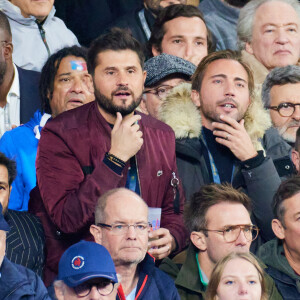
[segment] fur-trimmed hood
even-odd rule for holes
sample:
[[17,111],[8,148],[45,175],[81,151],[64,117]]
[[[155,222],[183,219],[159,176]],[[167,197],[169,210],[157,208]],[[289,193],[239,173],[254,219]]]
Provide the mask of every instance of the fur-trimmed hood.
[[[172,89],[170,93],[163,102],[159,110],[158,118],[162,121],[170,126],[175,132],[176,139],[191,138],[196,138],[200,136],[202,127],[201,117],[198,109],[192,101],[191,96],[191,84],[187,83],[183,83]],[[272,125],[269,113],[264,109],[260,99],[256,93],[253,97],[244,118],[245,122],[245,127],[249,135],[256,150],[263,150],[260,140],[263,138],[266,130],[272,126]]]

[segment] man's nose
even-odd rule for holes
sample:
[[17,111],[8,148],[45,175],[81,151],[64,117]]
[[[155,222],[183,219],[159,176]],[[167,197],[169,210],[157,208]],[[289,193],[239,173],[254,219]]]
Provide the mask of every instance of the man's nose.
[[288,43],[289,39],[288,37],[288,33],[287,33],[285,28],[284,27],[280,27],[277,32],[277,35],[276,42],[280,44],[284,44]]
[[128,238],[132,239],[136,239],[137,234],[136,231],[135,227],[132,225],[131,224],[128,228],[127,233],[126,233]]
[[91,291],[89,295],[88,294],[88,299],[91,300],[101,300],[101,296],[99,292],[98,291],[96,286],[93,286],[91,289]]
[[83,86],[85,83],[79,78],[75,78],[73,81],[72,87],[72,91],[76,92],[77,93],[81,93],[83,90]]
[[128,75],[124,72],[120,72],[118,75],[117,84],[121,86],[127,86],[128,84]]
[[236,243],[236,246],[246,246],[248,242],[248,241],[243,230],[241,228],[241,230],[237,239],[235,243]]
[[293,113],[292,118],[298,121],[299,119],[300,121],[300,104],[296,105],[295,104],[295,109]]
[[226,97],[234,97],[235,95],[235,82],[227,81],[225,85],[225,89],[224,93]]

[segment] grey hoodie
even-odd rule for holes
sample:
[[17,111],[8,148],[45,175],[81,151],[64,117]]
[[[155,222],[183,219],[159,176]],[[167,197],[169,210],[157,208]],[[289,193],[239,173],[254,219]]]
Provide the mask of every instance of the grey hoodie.
[[[45,45],[42,40],[40,32],[36,23],[36,18],[32,16],[28,18],[23,17],[19,8],[7,0],[0,0],[0,8],[7,16],[11,27],[13,46],[14,46],[13,53],[13,60],[15,64],[22,68],[30,70],[40,71],[48,58],[48,53]],[[51,54],[52,54],[64,47],[75,45],[79,45],[78,41],[75,35],[67,28],[62,20],[54,16],[55,12],[55,8],[53,7],[43,25],[45,31],[47,43]]]

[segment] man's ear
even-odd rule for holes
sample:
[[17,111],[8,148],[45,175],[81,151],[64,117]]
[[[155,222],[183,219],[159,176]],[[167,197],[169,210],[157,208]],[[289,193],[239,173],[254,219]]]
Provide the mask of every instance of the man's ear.
[[160,50],[159,52],[158,50],[153,44],[152,48],[152,52],[153,56],[157,56],[161,54]]
[[58,286],[54,285],[55,293],[56,298],[59,300],[64,300],[64,289],[63,291],[64,287],[62,286]]
[[5,42],[4,53],[3,51],[4,55],[4,56],[6,60],[11,59],[12,59],[13,50],[13,46],[12,42],[7,42],[6,44]]
[[285,237],[285,230],[280,220],[276,219],[273,219],[272,222],[272,229],[277,238],[283,240]]
[[90,228],[90,232],[93,236],[96,243],[101,244],[102,244],[102,228],[99,228],[101,227],[95,225],[91,225]]
[[247,42],[245,46],[245,51],[248,52],[248,53],[253,55],[254,54],[253,49],[251,43]]
[[292,149],[291,157],[292,157],[293,164],[294,164],[298,174],[299,174],[299,163],[300,161],[299,152],[294,149]]
[[190,235],[190,238],[192,242],[195,246],[196,247],[200,250],[205,251],[207,249],[206,240],[205,234],[202,231],[200,232],[193,231]]
[[191,93],[191,97],[194,104],[198,107],[200,107],[200,95],[198,91],[194,90],[192,90]]

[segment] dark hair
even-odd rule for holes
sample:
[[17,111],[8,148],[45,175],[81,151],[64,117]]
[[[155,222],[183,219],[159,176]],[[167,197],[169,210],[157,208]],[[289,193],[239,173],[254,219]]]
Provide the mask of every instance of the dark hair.
[[143,51],[142,45],[130,34],[128,30],[117,28],[113,28],[107,33],[102,35],[93,41],[89,49],[88,53],[88,57],[87,61],[89,73],[93,75],[96,68],[98,64],[98,54],[107,50],[117,51],[124,50],[131,50],[137,54],[141,65],[142,69],[144,69],[144,63],[145,57]]
[[176,18],[183,17],[189,18],[196,17],[200,18],[204,23],[206,27],[207,31],[207,43],[208,53],[209,53],[215,50],[215,47],[212,39],[212,35],[210,31],[206,25],[206,23],[202,14],[198,8],[194,6],[190,5],[178,4],[174,4],[162,9],[156,19],[151,32],[151,36],[148,42],[148,46],[147,46],[149,54],[153,53],[152,52],[152,45],[161,53],[162,51],[161,44],[164,36],[166,32],[164,25],[165,23],[172,20]]
[[6,167],[8,172],[8,180],[9,186],[11,186],[17,174],[16,167],[16,163],[15,161],[8,158],[6,156],[4,153],[0,152],[0,165],[2,165]]
[[41,74],[39,85],[39,90],[41,101],[42,112],[50,114],[52,113],[50,105],[50,102],[52,98],[54,87],[54,81],[61,62],[65,57],[72,56],[83,58],[85,60],[87,60],[87,49],[83,47],[75,46],[70,47],[66,47],[58,51],[50,56],[46,62],[42,69]]
[[4,11],[0,11],[0,29],[2,29],[7,35],[8,33],[10,40],[12,37],[11,29],[7,16],[2,12]]
[[222,50],[224,51],[219,51],[208,54],[207,56],[202,59],[192,77],[192,90],[197,90],[195,91],[200,92],[202,83],[207,67],[213,62],[221,59],[234,60],[241,64],[247,73],[248,77],[248,85],[250,96],[253,96],[254,90],[254,79],[252,71],[250,67],[243,61],[241,56],[241,52],[237,51],[227,50]]
[[285,226],[284,218],[285,210],[284,201],[289,198],[290,198],[299,193],[300,193],[300,176],[294,176],[282,182],[274,196],[272,205],[273,207],[273,212],[276,219],[278,219],[282,224],[284,228]]
[[202,186],[199,191],[193,194],[189,202],[185,203],[184,214],[184,219],[185,225],[189,232],[198,231],[202,228],[206,228],[207,224],[206,215],[209,208],[215,205],[223,202],[234,203],[242,204],[247,210],[250,215],[251,211],[251,201],[247,195],[235,189],[229,184],[220,184],[213,183],[206,185]]

